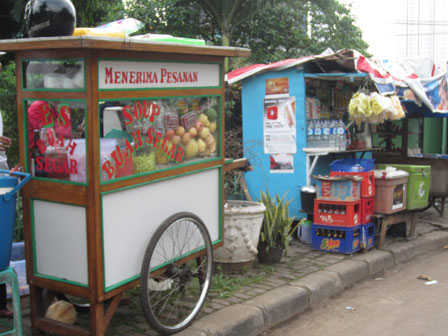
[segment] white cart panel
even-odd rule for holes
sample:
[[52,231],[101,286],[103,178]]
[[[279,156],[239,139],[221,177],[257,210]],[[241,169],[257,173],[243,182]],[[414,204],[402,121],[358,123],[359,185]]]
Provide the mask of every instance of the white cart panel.
[[86,212],[84,207],[70,205],[38,200],[34,200],[34,222],[35,260],[37,267],[37,273],[45,276],[57,278],[86,285],[88,284],[87,249],[86,226]]
[[154,232],[166,218],[176,213],[188,211],[199,216],[206,225],[213,243],[220,238],[219,225],[220,195],[220,169],[212,169],[163,181],[114,192],[108,193],[102,196],[102,207],[103,229],[105,286],[107,290],[139,275],[144,254],[148,244]]

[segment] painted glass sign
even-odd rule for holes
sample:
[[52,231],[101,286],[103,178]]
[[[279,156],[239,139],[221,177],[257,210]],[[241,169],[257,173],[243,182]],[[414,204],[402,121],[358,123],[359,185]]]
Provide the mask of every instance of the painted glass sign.
[[123,177],[152,172],[217,156],[219,145],[219,120],[218,115],[220,100],[216,95],[212,97],[196,97],[107,101],[101,102],[99,107],[102,123],[100,129],[101,174],[103,182]]
[[85,139],[85,102],[80,100],[29,100],[25,102],[26,109],[28,154],[29,169],[34,177],[47,178],[83,183],[87,182],[85,152],[86,148]]
[[220,64],[216,63],[209,63],[199,64],[195,63],[135,61],[100,60],[98,67],[99,89],[139,89],[162,88],[183,88],[206,87],[219,87],[220,83]]

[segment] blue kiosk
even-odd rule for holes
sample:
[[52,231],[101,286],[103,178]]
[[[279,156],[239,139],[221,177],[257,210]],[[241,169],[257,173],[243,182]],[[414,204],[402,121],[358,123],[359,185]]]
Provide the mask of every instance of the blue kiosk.
[[352,94],[369,80],[368,75],[357,71],[352,54],[348,51],[326,56],[317,56],[286,60],[266,65],[258,64],[230,72],[226,78],[229,84],[241,81],[242,87],[242,114],[244,155],[251,163],[253,171],[245,175],[249,193],[253,199],[259,199],[261,191],[268,189],[272,195],[282,195],[287,193],[287,199],[292,201],[289,208],[291,216],[299,219],[306,216],[306,211],[301,210],[301,187],[312,184],[311,174],[329,174],[329,163],[338,158],[355,155],[362,151],[362,155],[370,149],[345,151],[345,143],[326,142],[310,145],[310,138],[307,139],[307,126],[310,121],[334,126],[333,121],[348,123],[347,108]]

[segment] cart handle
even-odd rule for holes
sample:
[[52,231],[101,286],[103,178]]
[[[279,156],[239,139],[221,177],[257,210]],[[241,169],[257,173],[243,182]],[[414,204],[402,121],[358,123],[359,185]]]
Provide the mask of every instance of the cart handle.
[[[13,174],[11,175],[16,175],[20,177],[24,177],[24,179],[19,183],[10,191],[4,194],[3,197],[6,202],[10,201],[16,192],[17,193],[30,179],[32,174],[15,171],[11,173]],[[10,174],[10,170],[4,170],[0,169],[0,173],[5,174]]]
[[236,169],[241,170],[245,172],[251,171],[254,169],[253,168],[250,164],[249,160],[245,158],[242,158],[234,160],[230,159],[226,159],[230,160],[224,164],[224,170],[225,172],[230,171]]

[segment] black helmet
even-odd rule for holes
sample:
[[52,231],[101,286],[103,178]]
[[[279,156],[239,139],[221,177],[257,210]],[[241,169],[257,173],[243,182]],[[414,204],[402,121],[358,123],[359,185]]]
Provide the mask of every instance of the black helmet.
[[74,7],[70,0],[29,0],[25,9],[25,16],[26,26],[28,33],[28,37],[42,37],[65,36],[70,36],[73,34],[76,24],[76,12]]

